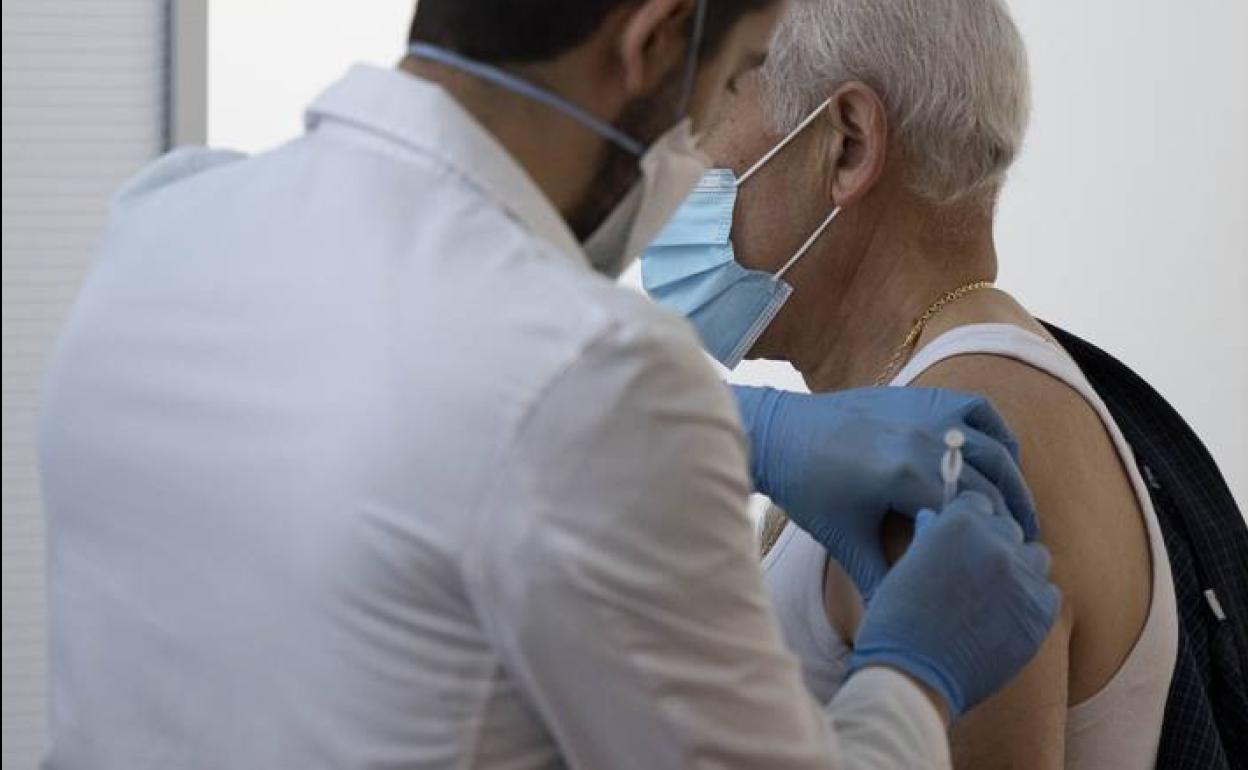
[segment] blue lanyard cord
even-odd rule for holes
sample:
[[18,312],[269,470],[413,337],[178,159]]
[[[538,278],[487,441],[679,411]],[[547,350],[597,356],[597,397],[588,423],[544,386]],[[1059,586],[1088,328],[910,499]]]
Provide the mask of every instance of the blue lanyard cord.
[[558,110],[632,154],[641,157],[647,148],[615,127],[556,94],[495,66],[468,58],[446,49],[422,42],[413,42],[407,52],[414,57],[442,64],[467,73],[505,89],[547,105]]

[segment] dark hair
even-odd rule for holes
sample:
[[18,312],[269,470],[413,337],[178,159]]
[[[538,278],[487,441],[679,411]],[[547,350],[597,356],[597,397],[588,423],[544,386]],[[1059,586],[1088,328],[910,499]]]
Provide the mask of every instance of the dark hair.
[[[585,41],[612,10],[633,0],[420,0],[409,34],[409,42],[421,41],[441,46],[471,58],[490,63],[522,63],[551,59]],[[703,57],[713,55],[728,31],[746,13],[764,8],[775,0],[708,0],[701,52]]]

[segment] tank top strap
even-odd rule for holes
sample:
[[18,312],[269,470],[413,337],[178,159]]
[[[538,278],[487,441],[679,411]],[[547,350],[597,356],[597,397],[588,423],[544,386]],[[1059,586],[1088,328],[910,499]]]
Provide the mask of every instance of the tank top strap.
[[897,387],[909,385],[934,366],[948,359],[964,355],[992,355],[1010,358],[1042,371],[1073,388],[1086,399],[1096,404],[1099,399],[1074,361],[1055,343],[1035,333],[1011,324],[994,323],[962,326],[945,333],[920,350],[898,373],[890,384]]

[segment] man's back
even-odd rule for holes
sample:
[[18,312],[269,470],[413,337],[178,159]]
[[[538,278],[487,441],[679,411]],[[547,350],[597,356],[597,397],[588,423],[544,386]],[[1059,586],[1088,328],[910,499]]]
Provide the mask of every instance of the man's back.
[[[123,191],[51,371],[41,439],[50,522],[54,702],[52,767],[293,767],[463,763],[472,752],[487,766],[490,751],[537,765],[554,761],[553,744],[500,668],[463,577],[477,549],[482,505],[520,427],[558,375],[631,322],[694,349],[681,328],[529,234],[458,170],[360,131],[348,122],[357,89],[329,96],[311,134],[256,159],[193,150],[164,159]],[[487,527],[531,526],[533,513],[518,499],[515,510],[492,510]],[[564,405],[593,417],[597,404],[581,398]],[[726,415],[728,398],[710,399]]]

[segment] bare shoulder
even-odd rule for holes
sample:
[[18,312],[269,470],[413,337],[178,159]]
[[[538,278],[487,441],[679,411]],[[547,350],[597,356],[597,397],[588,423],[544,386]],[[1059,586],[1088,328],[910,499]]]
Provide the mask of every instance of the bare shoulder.
[[[1077,391],[1047,373],[1020,361],[996,355],[966,355],[947,359],[925,372],[914,384],[963,390],[986,395],[1003,415],[1019,439],[1023,472],[1041,507],[1042,525],[1052,548],[1078,548],[1085,538],[1088,517],[1100,514],[1082,510],[1094,503],[1117,499],[1134,519],[1139,519],[1138,506],[1113,441],[1096,411]],[[1067,534],[1081,535],[1073,543],[1064,542]]]

